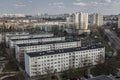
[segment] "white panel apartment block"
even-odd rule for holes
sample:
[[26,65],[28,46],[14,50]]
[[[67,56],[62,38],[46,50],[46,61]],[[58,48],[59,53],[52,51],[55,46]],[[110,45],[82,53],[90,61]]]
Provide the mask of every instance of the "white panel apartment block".
[[15,45],[20,44],[34,43],[43,42],[54,41],[58,41],[65,40],[65,37],[58,37],[52,36],[54,37],[40,37],[34,38],[20,39],[11,39],[9,43],[10,48],[15,48]]
[[15,50],[16,55],[16,59],[20,62],[21,60],[24,61],[24,54],[30,52],[45,51],[52,50],[61,49],[68,48],[77,47],[81,47],[81,41],[79,40],[68,41],[66,40],[67,41],[62,41],[48,42],[40,43],[36,43],[32,44],[34,43],[30,44],[20,44],[16,45]]
[[41,75],[47,74],[47,72],[48,70],[52,72],[57,71],[55,72],[59,72],[67,70],[71,68],[77,68],[84,67],[90,65],[94,65],[98,64],[98,61],[103,62],[104,62],[105,56],[105,48],[103,46],[99,45],[91,45],[93,46],[84,47],[70,48],[58,50],[50,51],[36,52],[26,53],[25,56],[25,70],[26,72],[30,77],[38,75],[38,72],[40,76]]
[[25,35],[27,34],[23,35],[24,34],[20,35],[6,35],[5,39],[7,47],[8,45],[9,47],[9,43],[11,39],[27,39],[32,38],[30,39],[34,38],[45,37],[50,37],[54,36],[54,35],[50,33],[46,33],[44,34],[29,34]]

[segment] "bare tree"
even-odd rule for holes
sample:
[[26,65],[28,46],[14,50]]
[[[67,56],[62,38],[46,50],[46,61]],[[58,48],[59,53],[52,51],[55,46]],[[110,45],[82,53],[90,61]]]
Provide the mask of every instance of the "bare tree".
[[98,64],[104,63],[105,59],[105,57],[101,54],[96,57],[98,58],[95,62]]
[[83,58],[82,61],[83,66],[87,68],[87,75],[90,75],[91,71],[90,71],[93,65],[92,59],[86,55],[87,56]]
[[51,80],[51,74],[55,73],[54,72],[53,67],[45,67],[45,71],[47,76],[47,80]]

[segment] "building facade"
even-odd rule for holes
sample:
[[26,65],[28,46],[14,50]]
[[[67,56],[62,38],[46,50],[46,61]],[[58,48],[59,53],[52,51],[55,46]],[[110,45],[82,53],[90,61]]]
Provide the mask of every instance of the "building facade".
[[90,26],[91,25],[102,26],[103,24],[103,15],[102,14],[94,13],[95,14],[91,14],[89,17]]
[[45,37],[53,37],[54,35],[50,33],[43,33],[45,34],[42,33],[40,34],[6,34],[5,38],[6,46],[9,46],[9,43],[11,39],[27,39],[32,38],[30,39],[34,38]]
[[118,29],[120,29],[120,14],[118,17]]
[[42,42],[55,41],[60,41],[65,40],[65,37],[58,37],[52,36],[54,37],[40,37],[34,38],[20,39],[11,39],[9,43],[10,48],[15,48],[15,45],[20,44],[34,43]]
[[16,58],[19,62],[24,61],[24,54],[30,52],[32,52],[44,51],[53,50],[62,49],[76,47],[81,47],[81,41],[79,40],[75,40],[73,41],[62,41],[48,42],[40,43],[36,43],[32,44],[34,43],[30,44],[20,44],[16,45],[15,49],[16,57]]
[[120,15],[104,15],[103,18],[103,23],[104,25],[113,24],[117,24],[118,22],[118,16]]
[[47,74],[48,71],[52,73],[53,72],[59,72],[67,70],[73,68],[78,68],[87,66],[94,65],[98,64],[99,60],[100,62],[104,62],[105,56],[105,48],[103,46],[99,45],[91,45],[93,46],[83,47],[69,48],[65,49],[49,51],[38,52],[26,53],[25,56],[25,70],[28,75],[28,76],[32,77],[34,76]]
[[76,26],[76,30],[77,29],[87,30],[88,28],[88,13],[77,12],[76,14],[75,12],[75,22],[74,22]]

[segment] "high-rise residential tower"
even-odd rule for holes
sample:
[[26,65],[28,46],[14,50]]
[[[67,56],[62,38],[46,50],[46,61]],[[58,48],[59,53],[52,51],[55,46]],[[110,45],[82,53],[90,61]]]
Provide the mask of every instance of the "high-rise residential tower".
[[76,27],[76,29],[85,30],[89,29],[88,28],[88,13],[77,12],[76,14],[75,12],[75,22],[74,20]]
[[118,29],[120,29],[120,14],[118,17]]
[[91,14],[89,17],[89,21],[90,25],[102,26],[103,24],[103,15],[102,14],[94,13],[95,14]]

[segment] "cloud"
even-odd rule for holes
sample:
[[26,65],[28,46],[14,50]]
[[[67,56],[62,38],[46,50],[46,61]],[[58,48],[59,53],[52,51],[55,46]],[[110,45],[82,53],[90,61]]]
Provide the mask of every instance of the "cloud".
[[16,4],[13,6],[20,7],[25,7],[26,5],[22,3],[18,3],[20,4]]
[[90,4],[90,5],[95,6],[106,6],[110,5],[110,1],[104,0],[105,1],[101,0],[103,1],[92,1]]
[[91,4],[99,5],[98,4],[100,3],[96,2],[91,2]]
[[105,0],[105,2],[109,3],[113,2],[110,0]]
[[29,3],[32,3],[34,1],[30,0],[29,1]]
[[86,4],[82,2],[74,2],[73,5],[80,6],[86,6]]
[[112,0],[101,0],[97,2],[100,4],[108,4],[112,3]]
[[50,3],[47,5],[53,6],[64,5],[64,3],[62,2],[58,2],[56,3]]
[[78,1],[82,1],[80,0],[75,0]]
[[65,6],[63,2],[56,2],[52,3],[47,4],[52,7],[63,8],[65,8]]
[[56,6],[59,8],[65,8],[65,6]]

